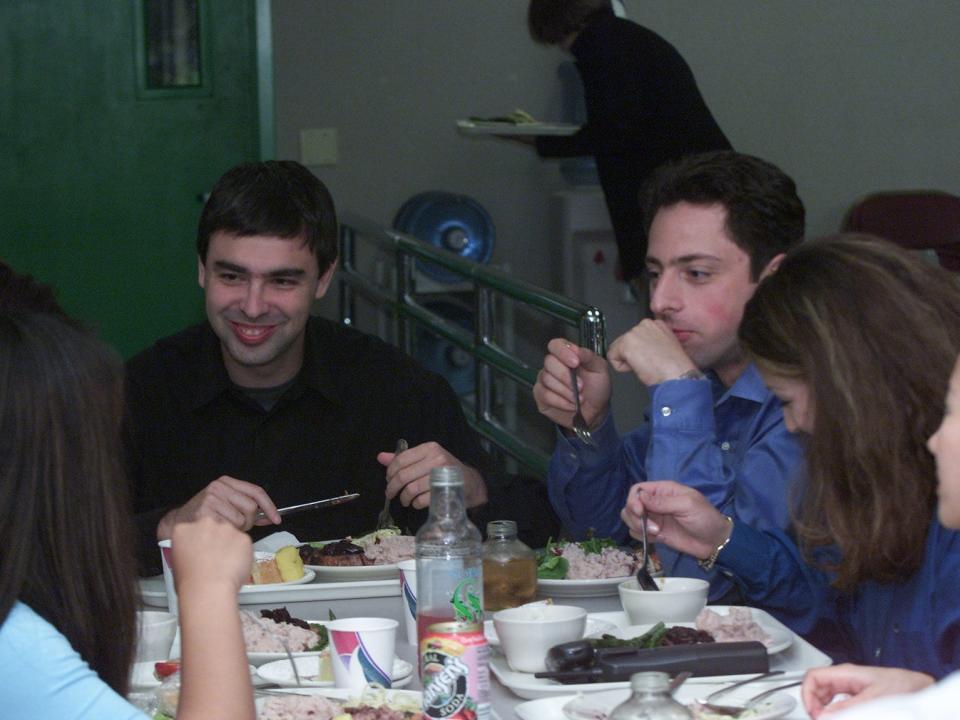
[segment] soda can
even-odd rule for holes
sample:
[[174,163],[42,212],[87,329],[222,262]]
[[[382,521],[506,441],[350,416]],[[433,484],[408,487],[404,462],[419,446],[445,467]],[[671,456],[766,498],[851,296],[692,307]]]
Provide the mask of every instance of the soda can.
[[489,648],[481,625],[472,623],[446,622],[430,625],[420,643],[420,664],[423,689],[422,711],[427,720],[489,720],[490,714],[489,695]]

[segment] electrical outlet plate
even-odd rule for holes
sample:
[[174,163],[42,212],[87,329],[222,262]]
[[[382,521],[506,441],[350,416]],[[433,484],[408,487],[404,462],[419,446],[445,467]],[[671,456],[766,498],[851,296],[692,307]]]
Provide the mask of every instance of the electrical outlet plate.
[[338,134],[336,128],[311,128],[300,130],[300,157],[301,163],[308,166],[315,165],[333,165],[338,163]]

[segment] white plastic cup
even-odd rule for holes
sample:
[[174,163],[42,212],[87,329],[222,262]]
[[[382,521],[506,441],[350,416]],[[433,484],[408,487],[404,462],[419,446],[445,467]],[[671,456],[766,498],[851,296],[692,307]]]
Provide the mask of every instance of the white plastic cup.
[[138,626],[136,652],[135,658],[136,662],[152,662],[168,660],[177,630],[178,624],[177,616],[169,612],[146,610],[140,610],[137,614],[137,622]]
[[399,622],[391,619],[366,617],[338,619],[328,623],[327,628],[332,648],[331,655],[336,687],[358,691],[363,689],[369,683],[376,683],[386,688],[391,687],[395,648],[396,632]]
[[176,616],[178,615],[178,607],[177,598],[172,567],[172,542],[168,539],[158,541],[158,545],[161,552],[163,572],[169,612]]
[[418,642],[417,633],[417,605],[416,590],[417,586],[416,575],[416,560],[405,560],[397,563],[400,577],[402,613],[405,619],[405,625],[407,641],[410,645],[417,646]]

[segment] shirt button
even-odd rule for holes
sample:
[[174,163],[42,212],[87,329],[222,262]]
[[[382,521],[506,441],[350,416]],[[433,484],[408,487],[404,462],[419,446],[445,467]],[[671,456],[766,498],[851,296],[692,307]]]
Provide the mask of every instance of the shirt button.
[[730,447],[730,443],[727,441],[723,441],[720,446],[722,451],[729,451]]
[[668,417],[671,415],[672,411],[671,407],[667,406],[663,406],[660,411],[662,416],[664,417]]

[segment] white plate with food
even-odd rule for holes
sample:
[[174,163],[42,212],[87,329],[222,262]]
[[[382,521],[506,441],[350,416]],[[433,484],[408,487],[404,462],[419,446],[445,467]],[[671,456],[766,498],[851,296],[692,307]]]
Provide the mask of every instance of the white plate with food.
[[[593,617],[588,614],[584,631],[583,637],[588,637],[597,636],[606,633],[615,634],[619,627],[613,623]],[[491,648],[500,648],[500,642],[497,632],[492,620],[486,620],[484,624],[484,633],[488,643]]]
[[[143,661],[134,663],[131,674],[129,692],[140,692],[152,689],[160,686],[161,682],[156,676],[155,671],[156,661]],[[248,665],[252,680],[256,681],[257,668],[252,665]]]
[[[398,690],[369,687],[361,692],[351,690],[331,688],[283,688],[269,691],[269,695],[260,695],[256,700],[256,709],[261,720],[272,720],[276,718],[301,717],[323,717],[330,716],[330,708],[327,704],[321,710],[310,713],[312,703],[321,702],[320,698],[330,700],[341,707],[335,710],[335,714],[341,714],[344,707],[357,708],[361,707],[378,708],[388,708],[398,714],[407,714],[419,716],[422,702],[422,695],[419,691]],[[279,705],[279,709],[270,709]]]
[[[743,641],[751,639],[756,639],[764,643],[770,656],[779,653],[789,648],[793,643],[793,633],[780,624],[765,624],[760,616],[753,619],[760,627],[766,635],[766,639],[750,637],[725,638],[717,642]],[[629,639],[641,636],[653,628],[655,624],[645,624],[622,627],[617,627],[612,631],[605,631],[614,636],[623,639]],[[696,623],[688,622],[665,622],[666,627],[672,627],[676,626],[690,628],[697,628]]]
[[[515,708],[516,715],[523,720],[605,720],[611,710],[630,696],[628,688],[581,695],[568,694],[538,699],[518,704]],[[796,697],[789,690],[775,694],[758,705],[754,711],[743,717],[751,720],[773,720],[790,715],[797,705]],[[713,691],[721,688],[723,684],[711,685],[683,686],[673,695],[679,702],[688,703]],[[724,698],[734,702],[743,702],[754,694],[766,690],[765,683],[732,692]],[[718,720],[724,716],[702,714],[693,716],[699,720]],[[804,712],[795,717],[807,717]],[[768,687],[776,687],[775,682]]]
[[[413,537],[398,534],[397,530],[380,530],[360,537],[311,542],[305,545],[318,550],[332,544],[345,542],[349,545],[364,549],[363,559],[371,564],[364,565],[348,564],[316,564],[308,559],[304,560],[305,566],[314,572],[319,580],[327,582],[342,582],[385,579],[395,579],[399,577],[397,562],[408,559],[413,559],[415,555]],[[357,555],[345,554],[333,556],[335,561],[341,558],[351,558]],[[306,548],[301,547],[301,557]]]
[[632,575],[622,576],[623,577],[593,579],[538,579],[537,594],[541,597],[564,598],[595,597],[618,596],[618,584],[630,579]]
[[239,592],[242,593],[247,592],[247,593],[276,588],[280,588],[311,583],[315,580],[316,576],[313,570],[305,568],[303,576],[293,580],[271,583],[256,584],[252,583],[242,585]]
[[[303,628],[292,626],[288,623],[284,622],[280,624],[284,629],[282,639],[289,644],[293,658],[316,658],[324,652],[328,646],[328,639],[325,632],[321,632],[317,629],[326,625],[326,621],[307,619],[305,621],[317,635],[319,647],[308,649],[302,649],[307,643],[312,641],[310,636],[304,633]],[[267,618],[261,617],[259,613],[250,611],[243,611],[240,615],[255,616],[265,626],[264,635],[260,635],[255,628],[251,629],[254,635],[250,636],[251,628],[246,628],[246,620],[244,630],[248,661],[257,667],[270,662],[289,659],[285,649],[271,650],[250,649],[258,642],[257,637],[276,646],[278,642],[271,637],[273,630],[277,626],[265,622]]]
[[[332,668],[329,675],[320,671],[320,658],[306,657],[295,657],[294,661],[301,681],[300,687],[333,687]],[[292,668],[288,659],[283,659],[264,664],[257,668],[257,673],[262,680],[284,687],[298,687]],[[411,682],[414,668],[412,664],[395,656],[391,675],[393,687],[404,687]]]
[[399,575],[396,563],[385,565],[349,566],[335,566],[305,565],[310,571],[314,572],[318,580],[322,582],[341,582],[367,580],[397,579]]
[[455,123],[459,131],[467,135],[544,135],[565,136],[574,134],[580,129],[580,125],[563,123],[529,122],[516,123],[505,121],[461,119]]

